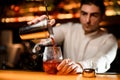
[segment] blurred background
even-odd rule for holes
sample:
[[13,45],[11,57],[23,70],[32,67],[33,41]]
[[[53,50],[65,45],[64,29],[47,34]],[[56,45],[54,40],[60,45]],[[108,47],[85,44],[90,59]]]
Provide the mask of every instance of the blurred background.
[[[42,57],[41,53],[43,52],[39,52],[39,54],[34,54],[31,52],[31,48],[36,44],[33,42],[28,40],[24,41],[19,37],[19,28],[24,26],[26,23],[26,22],[31,20],[41,15],[46,14],[45,7],[43,0],[0,0],[0,69],[13,69],[32,70],[38,70],[42,71],[42,63],[41,59]],[[112,66],[110,70],[108,71],[113,71],[120,72],[119,66],[120,66],[120,43],[120,0],[104,0],[104,4],[106,7],[105,18],[101,24],[102,27],[109,32],[114,34],[117,39],[119,47],[118,49],[117,56],[113,63],[111,64]],[[56,24],[54,25],[60,25],[61,23],[70,22],[70,21],[75,22],[79,22],[79,16],[80,0],[46,0],[48,4],[48,11],[50,19],[54,18],[55,20],[56,18]]]

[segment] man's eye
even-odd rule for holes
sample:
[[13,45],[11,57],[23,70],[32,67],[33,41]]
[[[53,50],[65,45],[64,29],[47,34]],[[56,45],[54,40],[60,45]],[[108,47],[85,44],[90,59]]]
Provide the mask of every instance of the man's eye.
[[92,14],[92,16],[97,17],[99,17],[99,14]]
[[87,13],[81,12],[81,15],[87,15]]

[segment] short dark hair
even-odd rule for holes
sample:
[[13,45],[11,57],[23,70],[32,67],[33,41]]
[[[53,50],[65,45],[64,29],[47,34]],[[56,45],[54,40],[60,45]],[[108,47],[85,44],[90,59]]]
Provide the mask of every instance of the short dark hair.
[[80,0],[81,4],[81,6],[85,4],[93,4],[99,7],[102,14],[105,14],[105,9],[104,0]]

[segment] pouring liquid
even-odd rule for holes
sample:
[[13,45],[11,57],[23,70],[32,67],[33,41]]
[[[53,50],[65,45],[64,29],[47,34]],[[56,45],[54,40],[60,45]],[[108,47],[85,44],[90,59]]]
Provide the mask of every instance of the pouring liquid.
[[[51,74],[56,74],[58,72],[57,67],[60,63],[62,61],[58,59],[57,58],[57,53],[58,55],[57,51],[58,52],[57,48],[58,49],[56,46],[54,38],[51,38],[52,42],[53,47],[52,45],[53,51],[53,57],[55,57],[51,60],[48,60],[44,62],[43,63],[44,71]],[[49,53],[48,52],[48,54],[49,54]]]

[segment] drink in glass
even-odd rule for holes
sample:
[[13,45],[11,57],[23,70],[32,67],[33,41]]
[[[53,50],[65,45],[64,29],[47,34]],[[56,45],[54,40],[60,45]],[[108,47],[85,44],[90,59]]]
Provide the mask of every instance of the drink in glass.
[[61,48],[57,46],[55,47],[51,46],[47,46],[46,45],[45,50],[43,54],[43,67],[45,72],[52,74],[56,74],[57,72],[57,66],[59,65],[63,58],[62,55]]

